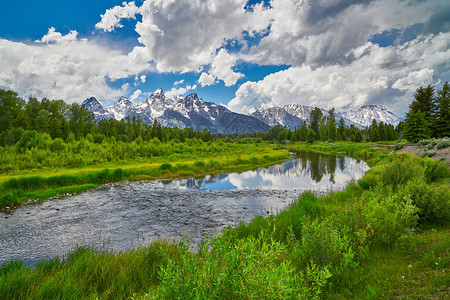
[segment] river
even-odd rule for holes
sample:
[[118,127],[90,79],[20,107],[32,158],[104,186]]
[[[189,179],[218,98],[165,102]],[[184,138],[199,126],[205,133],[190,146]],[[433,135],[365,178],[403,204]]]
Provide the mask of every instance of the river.
[[210,176],[200,179],[179,179],[168,182],[154,181],[146,181],[108,185],[102,188],[81,193],[77,195],[48,200],[41,203],[22,206],[12,211],[0,214],[0,263],[11,260],[19,259],[32,264],[39,260],[55,257],[63,257],[79,246],[91,246],[101,250],[124,251],[144,245],[158,238],[177,240],[187,235],[193,243],[198,243],[204,238],[220,232],[225,226],[233,226],[241,222],[247,222],[257,216],[275,214],[297,199],[304,190],[327,191],[344,188],[350,181],[360,179],[369,168],[365,162],[351,158],[307,152],[299,152],[287,162],[258,170]]

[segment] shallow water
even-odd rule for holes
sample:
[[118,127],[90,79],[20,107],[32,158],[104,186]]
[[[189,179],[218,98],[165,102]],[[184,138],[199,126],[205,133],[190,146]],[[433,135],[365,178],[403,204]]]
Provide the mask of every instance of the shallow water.
[[22,206],[12,212],[0,213],[0,263],[13,259],[20,259],[32,263],[42,259],[58,256],[62,257],[78,246],[87,245],[106,250],[123,251],[147,244],[156,238],[181,239],[186,233],[192,242],[197,243],[206,237],[219,232],[226,226],[233,226],[241,222],[247,222],[257,216],[277,213],[295,200],[305,190],[326,191],[343,188],[350,180],[361,178],[368,169],[367,163],[350,158],[302,152],[287,162],[267,168],[240,173],[222,174],[214,177],[208,176],[202,179],[182,179],[169,182],[151,181],[136,182],[116,185],[86,192],[73,196],[49,200],[39,204]]

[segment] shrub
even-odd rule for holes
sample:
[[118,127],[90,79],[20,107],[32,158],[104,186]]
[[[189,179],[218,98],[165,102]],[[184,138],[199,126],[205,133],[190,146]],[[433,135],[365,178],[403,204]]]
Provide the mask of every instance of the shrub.
[[396,189],[400,185],[406,184],[406,183],[414,178],[424,179],[424,170],[418,161],[418,160],[409,155],[397,155],[393,157],[392,162],[386,165],[380,175],[380,178],[384,185],[392,185]]
[[15,205],[20,204],[20,202],[17,196],[17,193],[13,192],[8,192],[0,196],[0,207],[10,206],[14,206]]
[[210,160],[208,163],[208,168],[212,168],[217,169],[221,167],[221,165],[219,161],[215,160]]
[[372,190],[366,191],[363,193],[361,202],[355,202],[352,207],[351,213],[352,224],[349,225],[366,231],[372,241],[376,243],[380,243],[389,245],[394,243],[399,237],[406,233],[417,224],[418,217],[416,214],[418,210],[412,203],[412,201],[408,196],[398,195],[394,194],[392,187],[382,187],[380,183]]
[[418,208],[419,221],[422,223],[433,222],[431,223],[447,221],[450,219],[450,190],[444,186],[435,190],[423,181],[419,180],[415,180],[409,182],[401,191],[399,194],[403,197],[409,197],[414,205]]
[[394,145],[394,149],[398,151],[399,150],[403,148],[405,144],[406,143],[399,142]]
[[166,170],[171,170],[173,166],[169,163],[164,163],[160,165],[159,168],[159,169],[163,171]]
[[193,166],[198,169],[204,169],[206,167],[206,163],[202,161],[198,161],[194,162]]
[[441,179],[446,178],[450,176],[450,173],[448,167],[442,162],[426,158],[426,159],[421,160],[424,170],[425,180],[429,183],[438,181]]
[[345,267],[354,265],[354,254],[350,246],[349,240],[346,235],[341,235],[329,220],[320,221],[316,219],[312,221],[305,217],[302,234],[301,243],[302,247],[301,254],[302,260],[305,262],[312,261],[318,265],[324,267],[326,266],[332,270],[338,270]]
[[166,266],[162,267],[159,276],[161,283],[152,295],[145,295],[149,298],[163,299],[217,299],[225,297],[229,299],[251,299],[264,298],[271,299],[316,298],[331,275],[327,269],[317,267],[313,263],[305,273],[298,273],[291,264],[283,258],[289,255],[287,246],[272,239],[267,241],[262,237],[268,234],[262,231],[257,238],[249,237],[232,243],[228,238],[218,237],[212,240],[210,244],[211,250],[208,250],[208,244],[203,242],[197,255],[191,253],[188,249],[188,245],[182,244],[184,252],[179,260],[170,260]]
[[438,149],[441,149],[445,148],[450,147],[450,138],[442,138],[444,139],[440,139],[436,144],[436,148]]

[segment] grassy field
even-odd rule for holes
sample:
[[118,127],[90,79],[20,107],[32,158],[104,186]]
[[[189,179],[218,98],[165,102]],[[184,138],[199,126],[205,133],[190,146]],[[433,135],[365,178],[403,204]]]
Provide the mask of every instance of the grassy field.
[[[277,215],[256,218],[249,223],[225,229],[223,233],[205,241],[197,252],[192,252],[187,239],[178,242],[158,241],[148,246],[123,253],[100,252],[87,248],[80,248],[62,260],[56,259],[41,262],[31,267],[19,261],[6,262],[0,266],[0,299],[32,298],[37,299],[62,298],[141,299],[363,299],[397,298],[418,299],[444,299],[449,297],[450,275],[450,207],[449,170],[443,163],[407,155],[388,155],[389,148],[364,144],[341,143],[337,145],[327,144],[308,145],[304,144],[289,145],[288,149],[298,149],[345,154],[366,159],[372,167],[362,179],[349,185],[345,190],[324,195],[306,192],[294,203]],[[159,168],[172,169],[167,166]]]
[[16,206],[29,200],[41,200],[60,195],[77,193],[86,190],[95,188],[105,183],[129,180],[133,181],[141,180],[167,179],[193,177],[201,177],[207,174],[211,175],[230,172],[238,172],[271,165],[288,159],[291,155],[286,151],[266,143],[258,145],[244,144],[239,146],[239,151],[198,156],[191,155],[181,158],[168,157],[170,158],[158,157],[150,158],[145,160],[141,159],[133,161],[118,161],[75,168],[63,168],[59,169],[45,168],[19,171],[0,175],[0,208]]

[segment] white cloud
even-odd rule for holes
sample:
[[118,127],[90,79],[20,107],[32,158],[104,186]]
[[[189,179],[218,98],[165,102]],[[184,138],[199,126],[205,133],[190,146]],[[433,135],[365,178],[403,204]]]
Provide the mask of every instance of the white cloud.
[[146,81],[146,75],[142,75],[141,77],[140,75],[140,79],[142,83],[145,83]]
[[63,43],[76,41],[77,39],[78,32],[74,30],[71,30],[67,35],[63,35],[59,32],[56,32],[56,29],[53,27],[51,27],[46,35],[45,34],[41,40],[37,40],[36,43]]
[[165,92],[165,96],[169,98],[176,97],[174,96],[182,95],[188,92],[189,91],[197,89],[197,85],[187,85],[184,87],[180,87],[178,88],[174,87],[169,91]]
[[422,86],[428,84],[432,82],[433,74],[433,70],[427,68],[416,71],[415,71],[408,74],[404,77],[397,80],[392,86],[394,88],[402,91],[413,90],[417,88],[418,86]]
[[135,91],[130,97],[130,101],[133,101],[139,98],[139,97],[142,93],[143,92],[139,89]]
[[232,69],[236,62],[236,58],[230,55],[225,49],[221,49],[217,55],[214,59],[211,65],[211,74],[219,80],[223,80],[226,86],[231,86],[235,84],[239,78],[244,77],[244,74],[238,72],[234,72]]
[[126,78],[153,69],[139,47],[127,54],[123,54],[119,51],[109,49],[95,42],[76,38],[77,33],[73,31],[66,35],[56,32],[54,28],[50,28],[48,33],[37,43],[29,43],[16,42],[0,39],[0,87],[5,87],[17,91],[21,96],[26,97],[33,95],[53,99],[63,99],[69,103],[82,101],[88,97],[94,96],[100,99],[111,99],[122,95],[122,91],[109,86],[108,81]]
[[111,9],[107,9],[105,13],[101,15],[101,21],[94,26],[97,28],[109,32],[113,31],[115,27],[123,28],[123,25],[119,23],[123,19],[135,19],[136,13],[138,12],[138,8],[133,1],[128,3],[123,1],[122,6],[115,6]]
[[[314,69],[308,66],[292,67],[287,70],[269,75],[259,82],[247,82],[241,85],[237,91],[236,96],[228,105],[230,109],[240,112],[250,112],[262,107],[280,106],[291,103],[315,106],[326,108],[356,108],[365,104],[382,104],[399,113],[404,113],[412,99],[413,92],[420,86],[435,83],[434,70],[449,70],[450,64],[450,33],[442,33],[434,36],[422,36],[403,45],[384,48],[379,47],[370,43],[366,45],[365,55],[345,66],[335,65],[319,67]],[[445,81],[450,80],[450,73],[445,76],[441,78]]]
[[208,73],[202,72],[198,80],[198,82],[202,87],[206,86],[210,86],[216,83],[216,77]]
[[173,86],[176,86],[184,83],[184,79],[177,81],[174,82]]
[[263,9],[261,4],[256,5],[253,13],[245,11],[246,0],[216,0],[194,1],[189,0],[167,1],[160,0],[152,1],[146,0],[138,10],[142,17],[142,21],[137,23],[136,31],[140,36],[138,40],[143,45],[156,65],[157,70],[161,72],[180,72],[201,71],[205,65],[211,64],[216,56],[216,51],[225,45],[228,40],[239,39],[244,31],[252,33],[264,30],[269,24],[264,14],[267,10]]
[[404,29],[412,25],[425,22],[438,8],[441,1],[398,1],[388,0],[366,1],[349,1],[343,0],[329,1],[307,0],[302,1],[294,0],[275,0],[270,2],[272,7],[269,11],[271,18],[270,32],[263,38],[259,44],[253,46],[248,53],[240,53],[239,58],[259,64],[285,64],[295,66],[309,65],[314,68],[322,66],[338,64],[345,65],[355,60],[353,51],[367,43],[370,37],[388,30],[397,29]]

